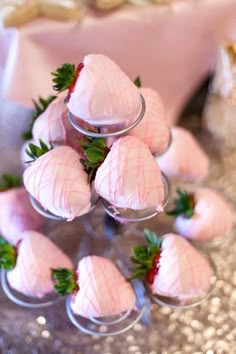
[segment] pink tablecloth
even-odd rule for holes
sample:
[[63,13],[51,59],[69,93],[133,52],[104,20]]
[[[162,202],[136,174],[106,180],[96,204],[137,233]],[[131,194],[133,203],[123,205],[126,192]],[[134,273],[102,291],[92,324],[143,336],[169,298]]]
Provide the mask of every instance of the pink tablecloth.
[[190,0],[177,3],[171,8],[155,5],[149,5],[145,7],[138,7],[126,6],[119,10],[106,14],[90,13],[78,24],[53,22],[45,19],[38,19],[18,29],[7,29],[0,31],[0,72],[2,76],[2,91],[5,97],[26,106],[31,106],[31,98],[35,98],[39,95],[46,96],[52,92],[50,72],[64,62],[79,62],[87,53],[103,53],[113,57],[132,79],[140,74],[144,86],[150,86],[158,90],[162,96],[173,121],[175,121],[185,101],[199,83],[207,74],[212,66],[219,43],[227,38],[236,30],[236,0]]

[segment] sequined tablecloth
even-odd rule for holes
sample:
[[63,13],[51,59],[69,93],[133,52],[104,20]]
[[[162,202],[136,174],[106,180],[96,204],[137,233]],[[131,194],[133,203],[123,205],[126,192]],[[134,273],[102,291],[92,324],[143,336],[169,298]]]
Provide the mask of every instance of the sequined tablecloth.
[[[0,331],[0,353],[9,354],[55,354],[59,353],[72,354],[160,354],[182,354],[186,353],[195,354],[236,354],[236,264],[235,260],[236,246],[233,237],[224,247],[210,250],[217,267],[218,275],[217,285],[209,299],[196,308],[185,310],[173,310],[152,305],[151,326],[147,329],[140,323],[135,325],[133,329],[120,336],[103,338],[91,337],[77,331],[69,321],[66,315],[63,302],[47,309],[29,310],[19,307],[10,302],[0,290],[0,308],[1,312]],[[225,194],[235,203],[236,199],[235,179],[236,175],[236,151],[222,151],[214,139],[199,129],[199,121],[198,117],[186,120],[211,157],[211,169],[210,176],[205,184],[224,190]],[[50,236],[70,254],[79,252],[79,242],[84,232],[90,233],[97,252],[106,248],[109,243],[109,227],[103,223],[103,214],[99,210],[90,215],[89,224],[85,219],[81,225],[73,223],[50,224]],[[1,157],[0,172],[7,170],[14,171],[19,170],[18,151],[20,144],[19,134],[26,122],[29,114],[25,109],[0,102],[0,139]],[[147,226],[159,233],[170,230],[172,226],[166,216],[159,216],[151,221],[137,225],[139,229]],[[122,226],[118,231],[117,240],[122,243],[122,247],[127,250],[133,241],[132,234],[132,227]],[[105,234],[108,241],[104,241],[103,234]]]

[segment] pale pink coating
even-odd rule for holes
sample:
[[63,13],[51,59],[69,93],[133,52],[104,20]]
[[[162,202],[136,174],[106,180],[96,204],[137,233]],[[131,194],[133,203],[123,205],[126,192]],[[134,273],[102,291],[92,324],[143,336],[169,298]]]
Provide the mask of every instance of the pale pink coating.
[[185,300],[197,296],[203,295],[209,291],[211,284],[211,279],[213,272],[211,267],[205,257],[195,249],[183,238],[175,234],[170,233],[165,235],[161,246],[160,269],[154,279],[151,289],[154,294]]
[[81,139],[81,134],[74,129],[70,123],[68,114],[69,112],[67,107],[64,101],[66,99],[63,97],[59,97],[54,100],[40,116],[36,120],[33,126],[32,134],[36,144],[39,144],[40,139],[47,144],[51,143],[55,146],[60,145],[68,145],[76,149],[80,148],[78,139]]
[[74,269],[71,261],[52,241],[42,234],[34,231],[28,231],[23,233],[22,234],[22,240],[18,248],[17,261],[15,267],[7,273],[7,277],[10,287],[28,296],[41,298],[54,290],[54,285],[51,271],[52,269],[63,268]]
[[84,258],[79,262],[77,274],[78,274],[78,280],[79,290],[76,295],[72,296],[71,305],[73,312],[87,318],[94,317],[99,317],[115,315],[119,314],[125,311],[134,309],[135,305],[135,295],[133,289],[116,267],[110,260],[102,257],[93,256],[89,256]]
[[71,95],[68,103],[68,107],[71,113],[92,125],[111,125],[121,123],[128,121],[134,121],[138,116],[141,110],[141,101],[138,89],[122,70],[118,67],[116,63],[107,56],[96,54],[91,54],[86,56],[85,55],[83,62],[84,66],[80,73],[75,85],[74,90]]
[[164,187],[160,170],[155,160],[147,146],[141,141],[134,137],[128,136],[118,139],[113,145],[105,160],[97,171],[95,179],[95,189],[98,194],[109,202],[115,207],[128,208],[135,210],[139,210],[151,207],[155,207],[158,210],[163,210],[164,191]]
[[169,143],[170,137],[170,133],[167,116],[162,99],[156,91],[149,88],[141,88],[140,91],[145,100],[146,105],[146,109],[145,114],[141,122],[134,128],[129,131],[128,135],[137,137],[143,141],[149,147],[150,151],[154,154],[160,154],[164,152],[167,148]]
[[202,179],[207,176],[209,168],[209,159],[208,157],[192,134],[184,128],[178,127],[171,128],[172,140],[171,144],[168,150],[161,156],[157,158],[157,161],[161,170],[168,176],[173,177],[180,178],[186,181],[190,181],[190,182],[203,180]]
[[80,161],[80,155],[70,147],[66,146],[58,147],[43,155],[34,162],[29,168],[25,170],[23,177],[25,186],[29,193],[46,209],[54,214],[65,218],[69,221],[73,220],[76,217],[88,212],[91,205],[90,201],[91,197],[91,189],[88,181],[88,177]]
[[226,201],[221,194],[216,191],[209,188],[200,188],[193,191],[195,204],[194,210],[194,214],[189,220],[183,216],[177,216],[175,223],[175,227],[178,233],[185,237],[190,239],[203,240],[210,240],[218,236],[223,236],[227,233],[230,232],[233,226],[234,218],[234,212],[231,206]]
[[11,244],[16,245],[21,238],[22,232],[28,230],[39,230],[44,222],[44,218],[35,211],[30,202],[28,193],[24,187],[20,187],[18,188],[14,188],[0,193],[0,232],[3,237]]

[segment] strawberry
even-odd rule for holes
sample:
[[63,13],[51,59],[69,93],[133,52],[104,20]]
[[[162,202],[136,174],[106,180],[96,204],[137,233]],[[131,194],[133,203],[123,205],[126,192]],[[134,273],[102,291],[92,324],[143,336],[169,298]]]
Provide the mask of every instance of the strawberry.
[[158,210],[163,210],[162,204],[164,197],[164,190],[161,173],[150,151],[146,145],[135,137],[127,136],[119,139],[113,144],[110,151],[101,166],[98,168],[95,179],[95,188],[98,194],[116,207],[129,208],[136,210],[144,209],[150,207],[154,207]]
[[35,211],[30,202],[28,193],[25,188],[21,187],[22,188],[14,188],[10,190],[4,192],[0,194],[0,231],[6,240],[15,245],[21,238],[21,232],[28,230],[38,230],[42,226],[44,222],[44,218]]
[[162,239],[158,237],[152,232],[146,229],[145,228],[144,233],[145,237],[148,243],[148,246],[138,246],[133,248],[133,257],[130,259],[135,263],[140,265],[134,272],[131,277],[131,279],[140,277],[145,276],[146,280],[150,285],[153,284],[155,277],[158,273],[160,264],[161,251],[161,247]]
[[187,238],[199,240],[209,240],[227,233],[232,229],[234,217],[233,210],[219,193],[209,188],[199,188],[190,193],[178,190],[178,197],[174,200],[175,208],[171,211],[167,212],[167,214],[176,217],[175,226],[178,233]]
[[69,121],[68,114],[68,109],[64,102],[64,97],[59,97],[54,100],[36,120],[33,126],[32,132],[34,140],[37,144],[41,140],[48,144],[49,143],[55,145],[68,145],[76,149],[80,147],[78,140],[82,136],[71,125]]
[[156,91],[148,88],[143,88],[139,90],[145,100],[146,105],[146,109],[145,114],[141,122],[134,128],[129,131],[127,135],[136,137],[143,141],[149,147],[150,151],[154,154],[161,154],[167,149],[169,142],[170,138],[170,134],[167,117],[164,106],[162,100]]
[[83,167],[80,156],[77,152],[70,147],[67,146],[57,147],[52,150],[45,153],[40,148],[31,146],[30,156],[33,158],[32,147],[35,154],[40,157],[29,167],[25,171],[23,177],[25,186],[28,192],[46,209],[54,214],[70,221],[88,211],[91,205],[91,189],[88,180],[88,176]]
[[0,231],[4,238],[12,244],[16,244],[21,238],[21,232],[28,230],[37,230],[44,224],[44,220],[33,208],[30,203],[28,194],[25,188],[21,187],[21,180],[18,178],[4,173],[3,177],[3,183],[0,184]]
[[72,269],[72,263],[68,257],[53,243],[46,236],[34,231],[27,231],[21,234],[21,241],[17,247],[14,247],[7,243],[4,239],[0,238],[0,265],[7,270],[7,279],[11,288],[15,289],[23,294],[28,296],[41,298],[54,290],[54,284],[51,275],[51,271],[53,268],[64,267]]
[[103,125],[110,125],[128,122],[132,122],[139,116],[141,109],[141,101],[138,89],[133,83],[110,58],[103,55],[91,54],[84,57],[83,63],[79,64],[77,71],[74,65],[66,64],[52,73],[55,90],[60,92],[69,88],[69,93],[67,98],[68,102],[67,104],[69,109],[72,114],[80,118],[88,123],[96,126]]
[[157,162],[162,171],[168,176],[173,177],[180,178],[186,181],[199,181],[203,179],[208,174],[209,164],[209,160],[207,156],[190,132],[183,128],[179,127],[172,127],[171,131],[172,137],[172,141],[170,146],[168,150],[161,156],[157,158]]
[[102,257],[92,256],[87,256],[79,262],[76,274],[64,269],[57,269],[53,270],[53,276],[56,282],[55,288],[60,295],[72,294],[71,299],[71,307],[74,313],[87,318],[108,316],[120,314],[125,311],[134,309],[135,305],[135,295],[131,286],[115,266],[110,260]]
[[185,240],[178,235],[170,233],[165,235],[160,239],[152,232],[148,230],[143,230],[149,246],[138,246],[133,249],[133,255],[132,259],[134,263],[139,264],[139,266],[134,272],[131,278],[136,278],[145,276],[148,283],[153,294],[176,298],[182,301],[202,294],[210,289],[211,284],[212,270],[206,259]]
[[22,135],[22,139],[26,141],[33,139],[32,130],[34,124],[38,117],[42,115],[50,104],[56,99],[56,96],[49,96],[45,99],[41,97],[39,97],[38,101],[34,100],[33,99],[34,108],[29,126],[28,130],[23,132]]

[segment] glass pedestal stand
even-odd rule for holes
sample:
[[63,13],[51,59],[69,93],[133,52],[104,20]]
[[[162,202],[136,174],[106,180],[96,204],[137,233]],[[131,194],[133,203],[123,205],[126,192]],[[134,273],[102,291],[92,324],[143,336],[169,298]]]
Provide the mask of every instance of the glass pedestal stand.
[[[162,235],[158,217],[164,216],[156,211],[145,210],[140,212],[131,211],[131,214],[123,209],[119,211],[119,215],[112,213],[108,204],[104,200],[102,207],[101,202],[93,204],[89,213],[81,216],[72,222],[67,223],[62,219],[46,211],[31,197],[32,206],[39,212],[49,219],[45,232],[73,261],[76,268],[79,259],[88,255],[97,255],[104,256],[111,259],[118,267],[127,278],[131,272],[130,255],[132,247],[144,243],[143,233],[140,235],[145,223],[149,223],[151,219],[157,221],[157,227],[151,229],[160,231]],[[137,309],[131,312],[129,311],[114,318],[97,318],[85,319],[72,313],[70,305],[70,298],[68,297],[66,301],[66,310],[69,318],[76,328],[85,333],[98,336],[107,336],[121,334],[132,328],[142,319],[144,323],[148,323],[148,313],[150,306],[150,302],[145,294],[145,289],[142,283],[137,281],[133,283],[134,289],[137,296]],[[139,116],[133,124],[126,128],[114,132],[107,132],[107,127],[97,127],[97,131],[86,131],[80,128],[71,113],[70,120],[73,127],[86,135],[94,137],[114,137],[122,135],[139,123],[143,117],[145,112],[145,101],[141,95],[142,108]],[[167,178],[163,175],[165,193],[164,208],[167,204],[170,197],[170,184]],[[15,301],[8,290],[7,285],[6,278],[3,272],[2,278],[2,282],[5,293],[12,300],[22,306],[25,305],[17,300]],[[171,303],[160,301],[149,295],[152,300],[160,305],[173,307]],[[32,307],[42,307],[50,305],[54,303],[49,301],[39,304],[36,302]],[[195,303],[195,305],[200,304],[208,295],[201,300]],[[118,219],[122,224],[117,223]],[[136,223],[141,220],[143,223]],[[131,223],[126,226],[125,223]]]

